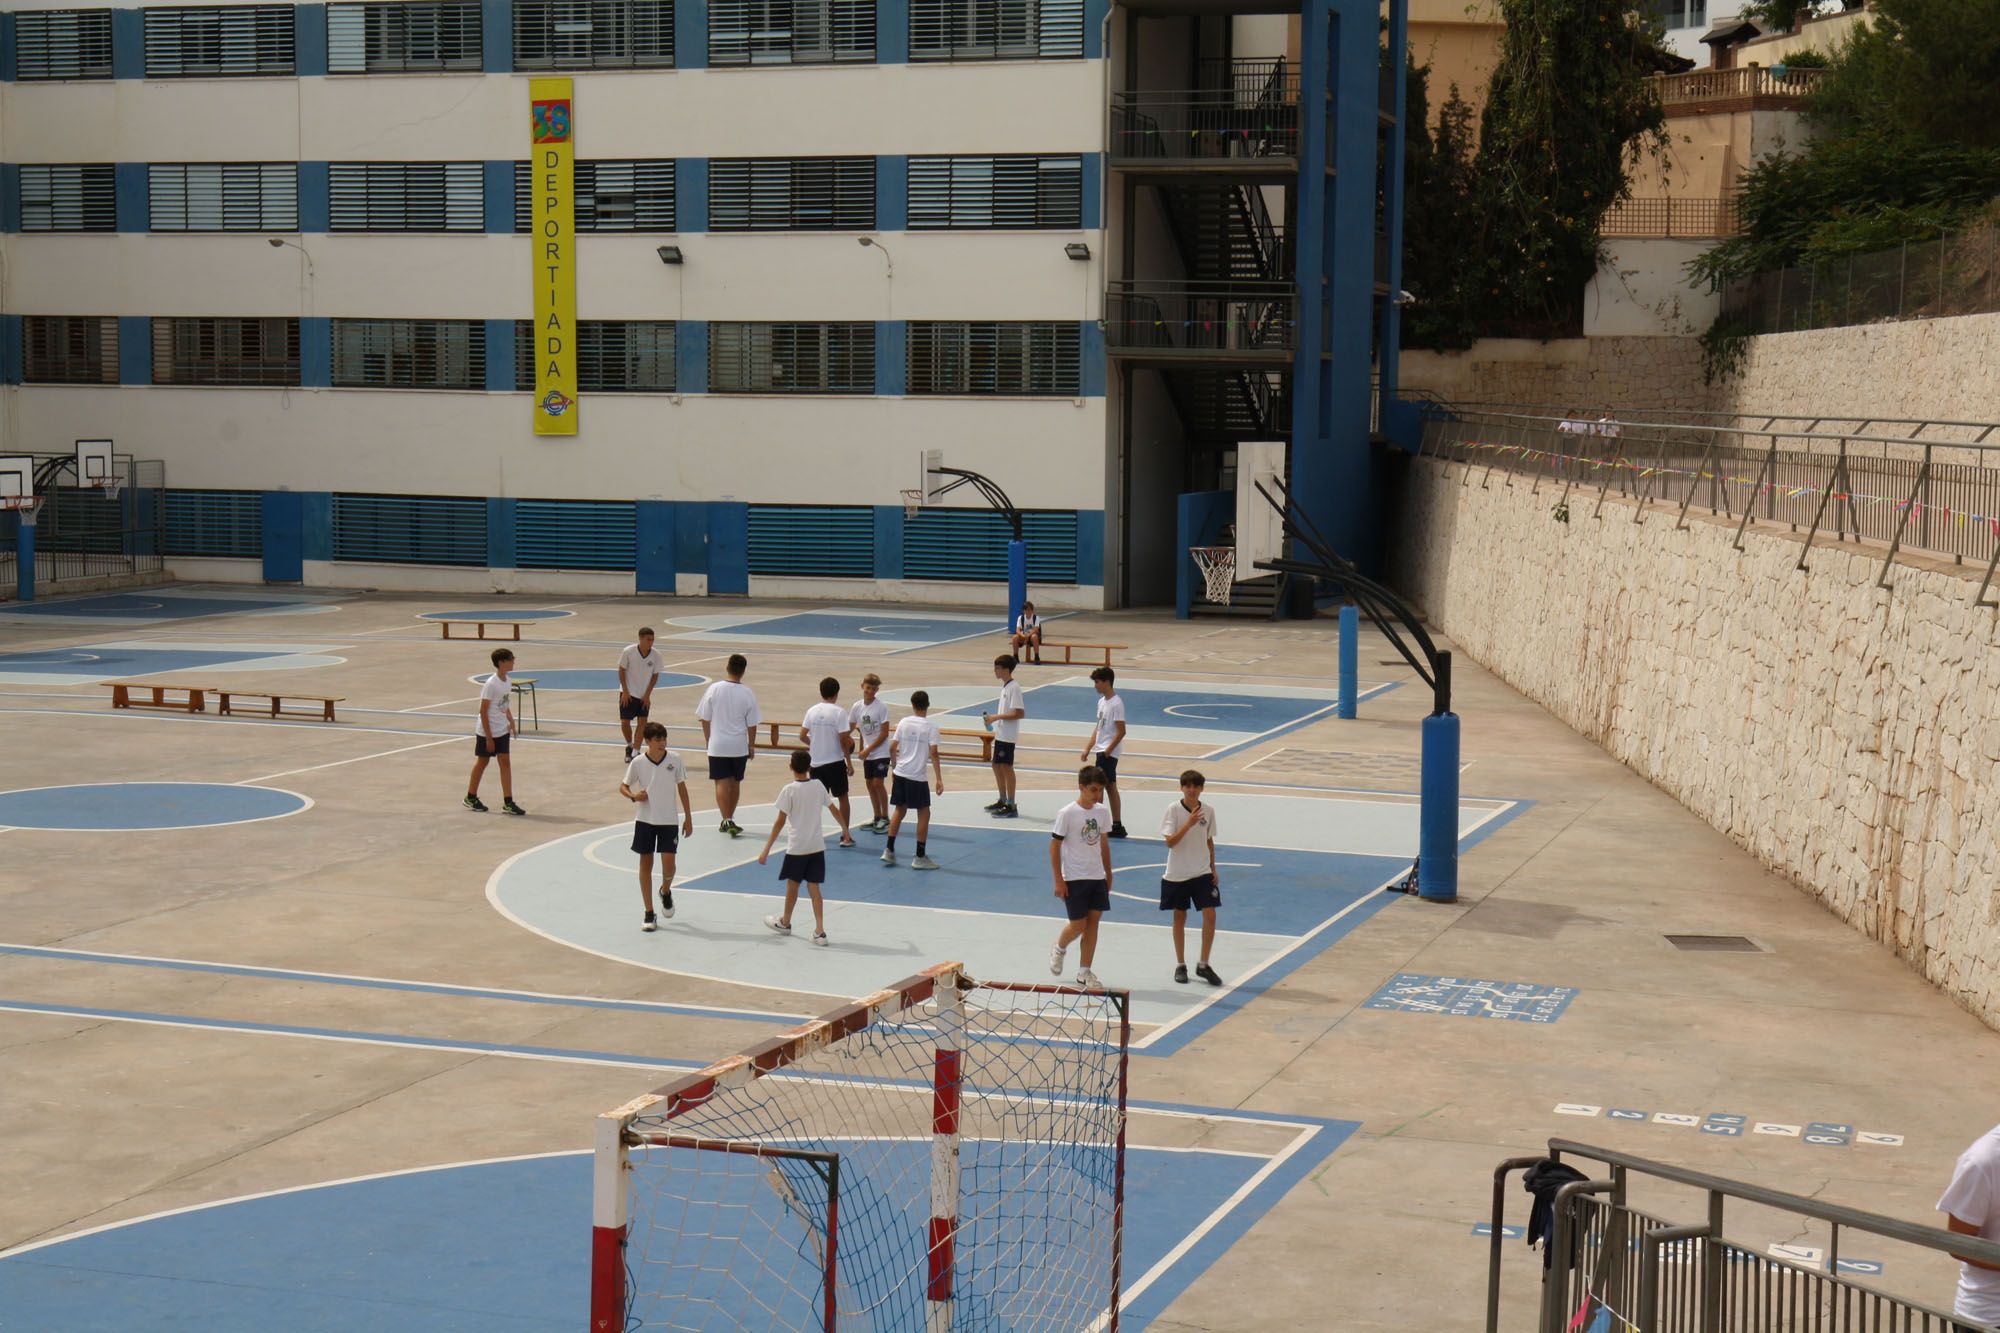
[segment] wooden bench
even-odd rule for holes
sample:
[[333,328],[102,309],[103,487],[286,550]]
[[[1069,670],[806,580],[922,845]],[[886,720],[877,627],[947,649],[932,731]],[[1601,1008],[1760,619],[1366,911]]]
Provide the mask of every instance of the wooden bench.
[[[984,730],[939,728],[940,741],[964,741],[972,744],[956,746],[941,743],[938,748],[939,758],[950,761],[991,764],[994,735]],[[795,743],[799,729],[798,725],[769,721],[759,724],[768,739],[766,749],[787,751],[804,747]],[[887,742],[878,749],[876,758],[888,758]],[[781,740],[781,732],[789,731],[792,741]]]
[[[1112,666],[1112,652],[1126,650],[1126,645],[1056,642],[1044,641],[1039,647],[1039,655],[1023,663],[1027,665],[1071,665],[1084,664]],[[1080,652],[1098,660],[1081,662],[1074,655]],[[1061,650],[1062,656],[1060,662],[1053,661],[1046,655]]]
[[[127,682],[100,682],[100,686],[112,690],[111,700],[113,709],[148,708],[197,713],[206,711],[205,697],[209,687],[172,684],[134,684]],[[135,697],[134,691],[150,692],[150,698]],[[178,693],[181,697],[174,699],[166,698],[169,691]]]
[[520,641],[523,622],[507,620],[452,620],[448,619],[439,621],[442,638],[446,640],[469,640],[476,636],[456,635],[452,633],[452,626],[477,626],[476,638],[482,640],[489,638],[486,631],[489,625],[503,625],[512,628],[511,641]]
[[[262,715],[268,707],[268,717],[305,717],[330,722],[337,721],[335,705],[346,700],[341,696],[326,696],[237,689],[211,689],[216,698],[218,715],[228,716],[236,712],[235,701],[242,699],[265,700],[255,710]],[[287,700],[309,707],[288,709],[283,706]]]

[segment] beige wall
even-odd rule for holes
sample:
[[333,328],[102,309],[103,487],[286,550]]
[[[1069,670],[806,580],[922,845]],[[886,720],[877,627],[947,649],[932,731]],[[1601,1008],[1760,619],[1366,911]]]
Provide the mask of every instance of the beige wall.
[[1484,107],[1489,79],[1499,59],[1506,26],[1499,20],[1497,0],[1409,0],[1409,48],[1417,62],[1431,64],[1430,111],[1433,125],[1454,83],[1475,112],[1474,131],[1477,135],[1477,115]]
[[1627,413],[1640,409],[1695,410],[1706,408],[1709,395],[1701,384],[1699,348],[1691,338],[1670,335],[1565,339],[1546,343],[1519,339],[1483,339],[1468,351],[1448,353],[1405,351],[1401,359],[1401,387],[1428,390],[1445,399],[1462,402],[1542,403],[1564,408],[1599,408],[1609,405]]
[[1457,472],[1424,460],[1411,465],[1393,576],[1456,646],[1679,800],[1868,937],[1881,941],[1967,1009],[2000,1027],[2000,914],[1993,908],[2000,864],[2000,736],[2000,633],[1992,612],[1971,606],[1975,581],[1954,572],[1899,567],[1890,592],[1876,589],[1877,554],[1816,548],[1809,573],[1797,571],[1798,539],[1751,531],[1740,554],[1731,547],[1732,526],[1696,519],[1683,531],[1659,508],[1642,524],[1616,499],[1596,522],[1578,505],[1569,523],[1555,521],[1547,488],[1461,485]]

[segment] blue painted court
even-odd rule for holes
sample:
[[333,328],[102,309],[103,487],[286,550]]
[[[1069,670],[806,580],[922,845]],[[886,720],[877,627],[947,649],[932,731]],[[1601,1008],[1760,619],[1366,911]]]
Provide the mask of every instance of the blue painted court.
[[564,609],[502,607],[496,608],[449,610],[421,613],[417,618],[425,620],[481,620],[491,622],[526,622],[557,619],[572,616],[574,612]]
[[231,643],[226,645],[164,642],[147,640],[100,643],[0,654],[0,684],[78,685],[107,680],[198,671],[258,671],[338,665],[345,659],[326,655],[332,645]]
[[[364,1328],[446,1331],[571,1330],[586,1322],[588,1291],[583,1263],[590,1237],[591,1156],[568,1154],[458,1165],[294,1190],[140,1220],[0,1257],[0,1310],[21,1327],[82,1333],[152,1326],[164,1309],[182,1326],[214,1333],[341,1333]],[[1353,1131],[1349,1122],[1215,1112],[1215,1117],[1263,1134],[1268,1151],[1213,1151],[1127,1147],[1124,1326],[1144,1328],[1291,1187],[1313,1170]],[[692,1211],[730,1209],[732,1228],[747,1225],[754,1205],[774,1227],[804,1232],[752,1162],[750,1171],[728,1173]],[[786,1299],[779,1277],[740,1266],[730,1274],[775,1308]],[[852,1253],[839,1269],[853,1283],[866,1281],[864,1241],[850,1219]],[[928,1152],[927,1144],[866,1145],[862,1152]],[[1148,1111],[1134,1107],[1135,1132],[1144,1135]],[[773,1269],[781,1274],[799,1259],[794,1248]],[[654,1244],[671,1243],[671,1235],[658,1228],[647,1234]],[[962,1297],[968,1310],[982,1293],[974,1286]],[[1170,1263],[1167,1256],[1185,1241],[1190,1247]],[[1287,1151],[1270,1175],[1251,1183]],[[894,1320],[873,1327],[911,1327]]]
[[130,831],[198,828],[275,819],[307,809],[312,802],[295,793],[263,787],[213,783],[139,782],[46,787],[0,792],[0,827],[47,830]]
[[[538,690],[559,691],[616,691],[619,687],[619,675],[614,669],[558,669],[538,670],[522,664],[515,671],[515,676],[534,681]],[[662,672],[655,686],[655,691],[704,684],[707,677],[685,673]],[[492,673],[481,673],[468,678],[475,684],[484,684]]]
[[665,633],[679,641],[725,640],[740,643],[747,639],[785,645],[841,647],[868,645],[892,651],[903,651],[989,635],[996,639],[996,651],[1004,647],[1004,615],[948,615],[879,610],[823,609],[779,615],[715,614],[675,616]]
[[323,598],[277,594],[180,591],[169,589],[151,589],[139,592],[119,592],[0,605],[0,623],[95,622],[126,624],[160,623],[235,614],[289,612],[332,608]]

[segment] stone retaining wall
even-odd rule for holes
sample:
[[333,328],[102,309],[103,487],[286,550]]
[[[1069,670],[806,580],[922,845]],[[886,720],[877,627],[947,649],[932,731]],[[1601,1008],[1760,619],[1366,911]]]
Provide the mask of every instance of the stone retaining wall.
[[1732,550],[1733,527],[1692,516],[1684,531],[1663,508],[1636,525],[1625,501],[1607,501],[1601,521],[1577,504],[1568,523],[1556,521],[1550,488],[1460,486],[1457,469],[1425,460],[1409,464],[1392,578],[1462,650],[1668,792],[1866,935],[1881,941],[1988,1024],[2000,1026],[2000,635],[1994,611],[1971,606],[1976,581],[1946,567],[1897,567],[1889,591],[1875,587],[1882,556],[1858,548],[1814,547],[1808,573],[1797,572],[1798,539],[1751,530],[1742,553]]

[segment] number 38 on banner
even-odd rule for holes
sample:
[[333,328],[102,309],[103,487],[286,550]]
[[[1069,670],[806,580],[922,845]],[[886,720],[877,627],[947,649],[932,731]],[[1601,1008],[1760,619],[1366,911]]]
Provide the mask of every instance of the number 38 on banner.
[[568,142],[571,132],[571,102],[564,100],[535,101],[532,105],[533,143]]

